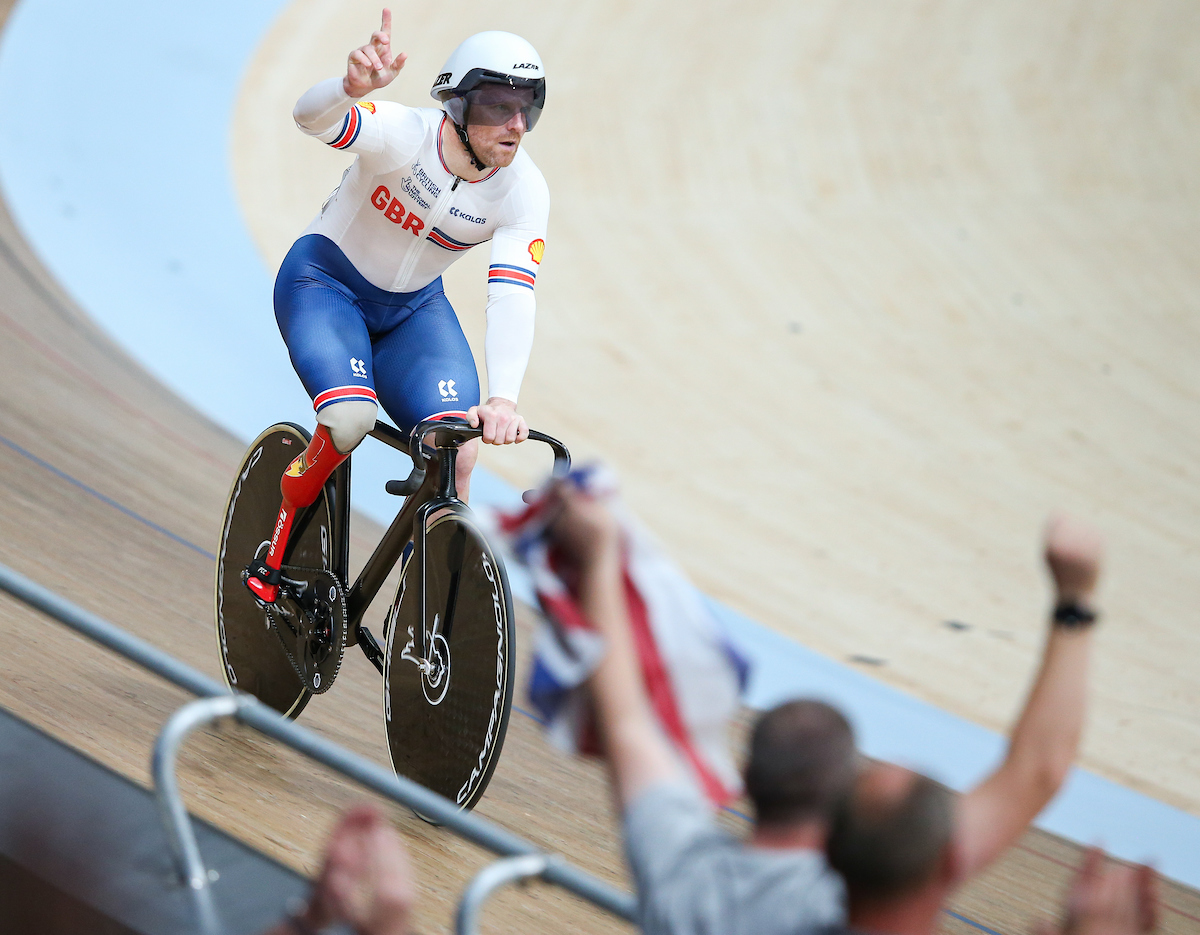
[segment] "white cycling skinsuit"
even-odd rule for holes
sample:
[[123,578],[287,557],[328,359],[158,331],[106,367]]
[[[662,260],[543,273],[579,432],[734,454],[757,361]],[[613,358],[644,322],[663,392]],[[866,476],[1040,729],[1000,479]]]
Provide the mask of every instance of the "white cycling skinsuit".
[[[457,317],[442,289],[440,277],[456,256],[491,239],[485,348],[490,397],[516,402],[532,345],[535,312],[534,285],[543,253],[549,203],[546,181],[519,146],[510,163],[471,183],[453,174],[442,157],[442,133],[448,119],[443,111],[353,100],[344,87],[368,56],[362,49],[352,53],[347,76],[316,84],[299,99],[292,115],[301,131],[358,156],[318,215],[285,256],[276,279],[273,300],[276,319],[294,367],[313,403],[318,425],[305,450],[291,462],[280,481],[281,505],[267,553],[250,564],[246,584],[260,602],[275,602],[282,579],[282,563],[296,511],[313,503],[326,482],[374,426],[380,405],[403,432],[428,418],[467,418],[481,399],[476,363]],[[484,95],[482,85],[499,83],[518,93],[526,132],[534,126],[543,107],[545,83],[540,58],[526,41],[509,33],[485,32],[469,37],[454,51],[429,93],[461,121],[454,131],[477,167],[483,168],[465,133],[471,106]],[[384,9],[382,33],[373,34],[372,45],[385,46],[391,13]],[[480,101],[482,122],[497,117],[497,104]],[[389,58],[389,81],[404,63]],[[470,467],[461,473],[463,493]],[[519,421],[506,426],[519,433]]]
[[543,176],[523,149],[518,151],[509,167],[495,169],[477,182],[460,179],[447,168],[441,154],[442,122],[448,119],[440,109],[408,107],[395,102],[358,102],[346,95],[339,77],[315,85],[299,99],[293,114],[298,128],[336,148],[359,154],[305,234],[320,234],[334,242],[367,281],[388,292],[412,293],[432,283],[464,251],[491,239],[485,347],[489,394],[516,401],[532,345],[535,313],[534,286],[543,251],[549,208],[549,192]]

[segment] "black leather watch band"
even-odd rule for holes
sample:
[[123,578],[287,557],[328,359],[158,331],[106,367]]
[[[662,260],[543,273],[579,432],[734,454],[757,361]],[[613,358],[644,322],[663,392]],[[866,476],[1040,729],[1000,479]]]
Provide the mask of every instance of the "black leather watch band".
[[1094,624],[1098,617],[1097,613],[1078,601],[1070,600],[1058,603],[1055,608],[1053,614],[1054,625],[1067,629],[1081,629],[1089,627]]

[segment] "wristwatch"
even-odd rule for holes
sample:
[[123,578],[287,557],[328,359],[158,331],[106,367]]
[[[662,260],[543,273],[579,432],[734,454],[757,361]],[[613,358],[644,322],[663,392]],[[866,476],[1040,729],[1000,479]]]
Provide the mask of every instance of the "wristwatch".
[[1084,604],[1076,600],[1066,600],[1058,603],[1055,607],[1052,617],[1055,626],[1067,629],[1084,629],[1091,626],[1098,618],[1097,613]]

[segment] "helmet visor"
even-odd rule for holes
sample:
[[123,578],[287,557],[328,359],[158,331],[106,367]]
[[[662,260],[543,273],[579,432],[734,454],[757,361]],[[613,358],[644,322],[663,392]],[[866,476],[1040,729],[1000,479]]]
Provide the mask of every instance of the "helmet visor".
[[463,97],[465,105],[464,114],[467,125],[481,125],[494,127],[505,126],[519,114],[524,118],[524,128],[526,132],[532,130],[541,115],[543,98],[534,87],[513,87],[503,84],[489,82],[467,92]]

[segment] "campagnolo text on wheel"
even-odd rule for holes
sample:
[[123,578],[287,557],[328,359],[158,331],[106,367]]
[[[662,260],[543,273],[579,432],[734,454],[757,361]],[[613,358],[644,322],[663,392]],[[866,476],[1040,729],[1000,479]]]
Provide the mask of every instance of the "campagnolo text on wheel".
[[[516,405],[532,343],[537,273],[543,258],[549,199],[544,178],[519,144],[536,124],[546,98],[543,66],[531,44],[507,32],[472,35],[453,52],[430,89],[440,108],[416,108],[364,98],[399,75],[407,55],[392,52],[391,13],[384,9],[381,28],[348,57],[345,74],[314,85],[297,102],[293,115],[300,130],[356,157],[337,188],[283,260],[274,289],[275,317],[297,373],[314,403],[316,430],[284,422],[267,428],[251,445],[234,479],[225,513],[217,565],[215,614],[226,682],[293,717],[334,682],[347,644],[358,644],[385,677],[384,710],[394,767],[468,808],[482,795],[502,744],[512,695],[512,611],[506,575],[466,506],[479,443],[508,444],[534,438],[551,444],[558,469],[570,464],[563,445],[528,428]],[[348,581],[350,454],[368,434],[413,456],[409,479],[387,485],[407,499],[357,580]],[[443,292],[441,274],[460,254],[490,241],[485,358],[490,393],[482,404],[475,362],[454,310]],[[361,620],[396,561],[402,561],[401,581],[386,619],[382,647]],[[400,430],[377,421],[380,405]]]

